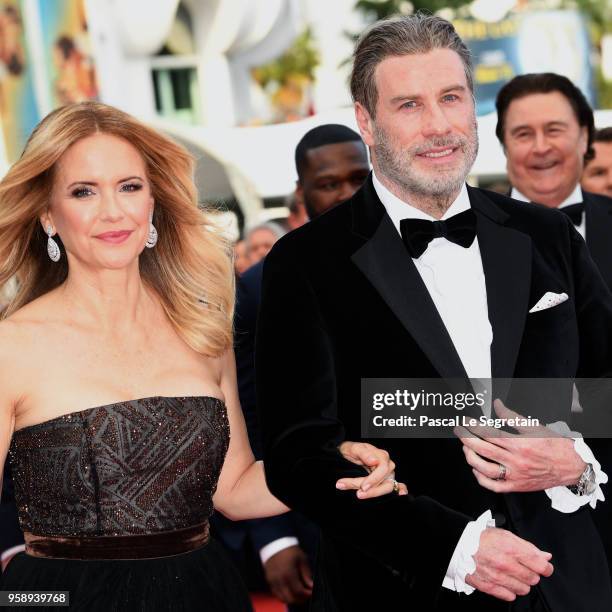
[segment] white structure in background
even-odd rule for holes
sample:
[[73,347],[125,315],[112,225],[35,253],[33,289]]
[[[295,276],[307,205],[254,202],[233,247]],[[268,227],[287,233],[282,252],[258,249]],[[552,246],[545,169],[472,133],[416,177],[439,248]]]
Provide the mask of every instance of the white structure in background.
[[[143,118],[151,118],[157,114],[164,92],[154,90],[155,71],[191,71],[195,88],[190,92],[198,112],[193,124],[229,127],[250,119],[250,67],[274,59],[287,49],[301,30],[300,4],[298,0],[175,0],[91,0],[86,0],[92,42],[102,99],[107,102]],[[173,48],[168,54],[158,55],[170,37]]]
[[[306,131],[322,123],[342,123],[356,129],[347,82],[350,66],[340,64],[351,55],[352,43],[345,33],[360,31],[364,26],[361,15],[354,10],[354,0],[154,0],[85,0],[102,101],[123,109],[172,135],[188,147],[197,158],[196,181],[202,201],[236,198],[248,224],[254,224],[261,218],[263,199],[281,197],[291,192],[296,178],[293,159],[295,146]],[[321,61],[313,88],[316,116],[292,123],[254,127],[240,127],[259,113],[250,70],[280,55],[307,26],[311,27]],[[495,115],[479,117],[480,151],[473,171],[476,176],[500,177],[505,171],[505,159],[494,134]],[[493,12],[492,0],[476,0],[474,10],[493,20],[501,9],[506,10],[513,0],[502,0]],[[612,125],[612,111],[598,111],[597,125]],[[23,0],[34,15],[36,0]],[[604,50],[606,65],[612,53],[610,44]]]
[[320,56],[320,64],[316,69],[313,89],[314,107],[319,113],[348,106],[351,102],[348,84],[351,65],[344,60],[351,57],[353,50],[353,43],[346,32],[361,32],[366,25],[361,14],[354,10],[355,0],[302,0],[305,21],[310,25]]

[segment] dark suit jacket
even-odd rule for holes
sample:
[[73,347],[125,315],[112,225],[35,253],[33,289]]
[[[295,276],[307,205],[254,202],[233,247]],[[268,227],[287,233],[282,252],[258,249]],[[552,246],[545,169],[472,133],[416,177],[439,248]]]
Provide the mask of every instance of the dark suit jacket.
[[[583,191],[583,195],[585,222],[585,240],[591,256],[608,287],[612,290],[612,198]],[[612,578],[612,500],[608,499],[605,504],[598,504],[594,512],[594,519],[604,543]],[[612,478],[612,445],[609,439],[602,438],[588,439],[588,443],[607,474]],[[576,429],[582,431],[585,426],[580,420],[581,415],[578,415]],[[603,486],[605,497],[610,498],[610,484]]]
[[586,242],[592,257],[609,288],[612,289],[612,198],[583,191],[583,198],[585,209]]
[[[503,512],[507,527],[552,554],[556,572],[537,588],[553,611],[612,610],[612,595],[605,556],[588,508],[567,515],[554,510],[544,492],[498,496],[481,488],[474,479],[457,440],[371,440],[376,445],[387,448],[397,464],[397,477],[408,484],[411,496],[389,496],[365,502],[334,488],[336,479],[348,473],[363,474],[340,456],[335,447],[343,440],[360,438],[360,385],[362,377],[414,378],[461,377],[466,373],[431,298],[369,179],[351,200],[280,240],[266,259],[256,354],[257,391],[264,433],[266,474],[272,493],[314,519],[322,526],[322,541],[315,593],[317,609],[346,611],[374,607],[387,610],[434,610],[449,561],[466,524],[488,508]],[[494,338],[491,350],[493,376],[562,378],[612,376],[612,297],[595,268],[584,243],[567,218],[559,212],[528,204],[519,206],[506,196],[469,188],[470,202],[477,215],[477,231],[486,282],[488,307]],[[566,292],[571,299],[556,307],[528,315],[528,311],[547,291]],[[479,593],[469,598],[470,610],[508,610],[507,606]],[[570,418],[570,398],[566,400],[566,417]]]

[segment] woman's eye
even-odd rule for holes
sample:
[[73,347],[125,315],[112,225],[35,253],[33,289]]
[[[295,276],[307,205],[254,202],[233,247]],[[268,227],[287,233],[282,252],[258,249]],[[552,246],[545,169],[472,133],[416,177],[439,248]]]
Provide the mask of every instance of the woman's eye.
[[142,185],[138,183],[128,183],[123,185],[122,185],[120,190],[124,192],[134,192],[138,191],[142,189]]
[[90,188],[84,187],[80,187],[75,189],[72,191],[72,196],[78,198],[83,198],[93,194],[93,192]]

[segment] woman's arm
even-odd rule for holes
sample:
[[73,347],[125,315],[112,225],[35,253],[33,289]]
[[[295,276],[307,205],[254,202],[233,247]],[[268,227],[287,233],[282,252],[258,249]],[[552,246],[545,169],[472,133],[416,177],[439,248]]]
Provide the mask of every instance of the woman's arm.
[[[2,492],[4,466],[8,453],[9,448],[15,425],[15,394],[12,385],[14,378],[9,371],[9,364],[14,361],[13,349],[6,330],[10,324],[3,322],[0,326],[0,388],[2,391],[0,394],[0,497]],[[4,570],[11,557],[3,559],[0,571]]]
[[[263,462],[256,462],[249,443],[247,431],[238,397],[235,364],[233,351],[228,351],[221,360],[220,386],[225,398],[231,434],[229,447],[219,479],[217,489],[213,499],[215,508],[231,520],[243,520],[278,515],[290,509],[270,493],[266,483]],[[364,477],[340,479],[337,483],[337,488],[344,490],[356,490],[358,498],[365,499],[393,493],[395,484],[394,475],[395,464],[391,460],[387,452],[369,444],[345,441],[340,445],[339,452],[347,459],[365,468]],[[402,483],[397,483],[398,495],[407,495],[406,486]]]
[[13,382],[15,378],[11,373],[9,369],[11,364],[15,361],[13,353],[14,345],[11,341],[13,336],[12,329],[14,325],[5,321],[0,324],[0,388],[2,391],[0,393],[0,495],[1,495],[4,464],[6,460],[15,425],[15,395],[13,387]]
[[230,443],[217,485],[217,490],[213,498],[215,508],[231,520],[243,520],[278,515],[290,509],[271,494],[266,484],[262,461],[256,462],[250,446],[243,416],[238,397],[235,362],[233,351],[228,350],[221,360],[220,386],[225,399],[230,428]]

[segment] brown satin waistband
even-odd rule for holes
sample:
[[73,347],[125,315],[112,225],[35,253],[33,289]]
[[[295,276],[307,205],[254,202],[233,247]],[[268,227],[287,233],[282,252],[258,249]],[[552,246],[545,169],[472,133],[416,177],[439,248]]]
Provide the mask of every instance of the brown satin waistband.
[[66,537],[62,536],[40,536],[24,532],[26,554],[36,557],[87,560],[131,560],[161,558],[189,552],[202,547],[209,542],[209,523],[205,522],[200,524],[181,529],[142,535]]

